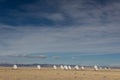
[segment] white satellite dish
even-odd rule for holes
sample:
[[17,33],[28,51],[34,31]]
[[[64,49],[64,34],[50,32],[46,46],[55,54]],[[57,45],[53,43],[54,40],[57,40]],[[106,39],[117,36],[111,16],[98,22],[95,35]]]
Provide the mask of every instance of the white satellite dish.
[[55,66],[54,64],[53,69],[55,69],[56,71],[57,68],[56,64]]
[[13,69],[17,69],[18,68],[17,65],[13,65]]
[[66,65],[64,65],[64,69],[67,70],[68,70],[68,66]]
[[37,69],[41,69],[41,66],[39,65],[37,65]]
[[98,70],[98,66],[96,65],[94,65],[94,70],[97,71]]
[[73,68],[75,68],[75,70],[79,70],[79,66],[77,65]]
[[84,70],[86,68],[83,66],[81,66],[81,70]]
[[71,70],[73,68],[70,66],[68,66],[68,69]]
[[62,66],[61,64],[60,69],[62,69],[63,71],[64,68],[63,64]]

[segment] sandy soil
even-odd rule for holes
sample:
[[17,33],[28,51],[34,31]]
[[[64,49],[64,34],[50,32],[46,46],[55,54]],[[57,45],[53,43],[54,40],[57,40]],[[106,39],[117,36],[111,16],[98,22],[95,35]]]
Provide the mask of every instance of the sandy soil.
[[97,71],[91,70],[87,70],[83,71],[79,70],[80,71],[72,70],[63,70],[57,69],[59,70],[47,69],[49,68],[45,69],[40,69],[40,70],[33,68],[19,68],[16,70],[14,70],[10,68],[1,67],[3,68],[0,68],[0,80],[120,80],[120,70],[101,70]]

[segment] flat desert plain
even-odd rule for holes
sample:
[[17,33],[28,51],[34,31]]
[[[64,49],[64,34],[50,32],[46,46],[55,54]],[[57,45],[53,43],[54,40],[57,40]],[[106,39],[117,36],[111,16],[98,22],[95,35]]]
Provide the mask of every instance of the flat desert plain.
[[5,67],[1,67],[0,70],[0,80],[120,80],[120,71],[119,69],[103,70],[95,71],[91,69],[85,70],[84,71],[78,70],[80,71],[72,70],[62,70],[58,69],[56,70],[49,68],[44,68],[39,70],[35,68],[29,68],[31,67],[27,68],[23,67],[19,68],[16,70],[10,69],[12,68]]

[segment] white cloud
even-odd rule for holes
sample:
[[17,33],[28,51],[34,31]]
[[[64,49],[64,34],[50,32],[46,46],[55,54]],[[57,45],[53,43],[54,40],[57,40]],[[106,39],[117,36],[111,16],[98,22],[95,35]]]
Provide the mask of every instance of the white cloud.
[[94,0],[85,0],[79,1],[81,0],[69,1],[69,2],[66,0],[64,0],[65,2],[59,6],[60,10],[65,14],[70,17],[71,17],[72,21],[74,21],[75,24],[84,23],[96,24],[97,22],[97,24],[100,23],[100,24],[103,23],[107,22],[108,23],[117,23],[115,22],[119,23],[120,19],[119,17],[120,11],[120,2],[116,1],[111,2],[111,1],[106,2],[105,5],[103,5],[98,2]]
[[[77,25],[73,27],[73,26],[57,28],[53,27],[43,26],[39,27],[27,26],[14,27],[11,31],[10,28],[4,30],[2,33],[3,29],[1,29],[0,40],[0,44],[2,44],[0,47],[0,53],[1,55],[18,54],[23,54],[36,53],[55,52],[76,52],[95,53],[118,53],[120,52],[119,47],[120,49],[120,45],[118,45],[120,42],[120,30],[119,25],[120,24],[116,25],[108,24],[110,25],[100,26],[79,26]],[[5,25],[4,25],[5,27],[7,26]],[[10,25],[9,27],[11,27]]]
[[64,20],[64,16],[62,14],[58,13],[53,13],[51,14],[45,14],[44,17],[46,17],[48,19],[55,21],[63,21]]

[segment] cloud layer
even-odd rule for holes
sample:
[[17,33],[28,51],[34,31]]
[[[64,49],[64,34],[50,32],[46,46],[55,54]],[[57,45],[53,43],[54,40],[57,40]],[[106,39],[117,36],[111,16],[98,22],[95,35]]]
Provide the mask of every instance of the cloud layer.
[[0,53],[3,54],[19,54],[36,53],[61,52],[68,52],[93,53],[118,53],[120,52],[119,48],[120,48],[119,42],[120,44],[120,29],[118,25],[113,25],[97,26],[74,26],[61,28],[57,28],[43,27],[38,27],[34,28],[33,26],[25,27],[13,27],[9,26],[1,25],[2,26],[0,32],[1,32],[0,37],[0,45],[1,43],[0,49]]
[[50,0],[52,1],[47,0],[41,1],[42,0],[37,0],[30,3],[22,3],[18,5],[14,8],[4,9],[3,13],[0,13],[3,16],[0,16],[0,55],[10,55],[21,54],[42,53],[50,53],[54,52],[57,53],[64,52],[69,53],[67,52],[88,53],[92,54],[95,53],[99,54],[102,53],[102,54],[109,53],[120,53],[120,26],[120,15],[119,17],[120,11],[120,1],[118,0],[108,0],[101,2],[103,1],[95,0],[68,0],[60,0],[62,1]]
[[[1,8],[1,12],[3,13],[0,13],[1,15],[0,21],[5,24],[15,25],[19,26],[19,25],[23,26],[24,25],[36,25],[34,26],[41,25],[53,25],[51,26],[58,25],[76,25],[76,24],[80,25],[84,25],[101,24],[107,24],[112,23],[114,24],[119,23],[120,19],[119,17],[120,11],[120,1],[118,0],[107,0],[103,1],[95,0],[73,0],[75,1],[69,0],[70,1],[66,0],[57,1],[55,0],[50,1],[48,0],[33,0],[35,1],[31,1],[27,2],[28,1],[22,3],[22,1],[20,2],[13,1],[13,3],[10,3],[9,6],[6,6],[9,7],[2,10]],[[5,7],[4,5],[1,5],[1,7]],[[5,0],[4,3],[6,2],[7,3]],[[3,4],[2,2],[1,4]]]

